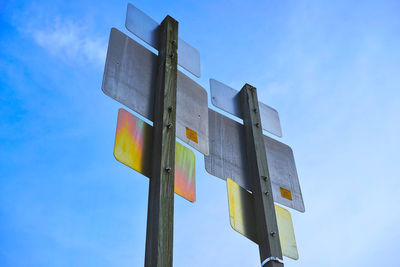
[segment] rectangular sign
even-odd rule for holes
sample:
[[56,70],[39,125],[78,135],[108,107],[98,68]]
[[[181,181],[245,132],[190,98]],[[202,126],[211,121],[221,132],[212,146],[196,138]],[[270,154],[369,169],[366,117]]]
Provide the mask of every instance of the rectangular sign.
[[193,130],[189,129],[191,128],[186,127],[186,137],[191,140],[195,142],[196,143],[198,143],[197,133]]
[[[111,29],[102,86],[103,92],[107,95],[142,115],[150,120],[153,120],[154,102],[154,92],[156,84],[157,70],[157,65],[158,59],[156,55],[115,28]],[[209,152],[208,137],[208,103],[206,90],[178,70],[177,79],[176,136],[189,145],[207,156]],[[193,140],[191,134],[188,138],[186,127],[197,133],[197,142]]]
[[[232,180],[228,178],[227,183],[228,199],[229,207],[230,223],[233,229],[256,243],[258,243],[256,228],[256,221],[254,207],[254,199],[252,194],[238,185]],[[289,211],[275,204],[275,209],[280,240],[282,252],[284,256],[297,260],[299,257],[295,238],[293,225],[291,216]]]
[[[212,104],[217,107],[242,119],[242,112],[240,100],[239,91],[236,90],[214,79],[210,79],[210,88]],[[282,133],[280,123],[278,112],[276,110],[261,102],[259,103],[261,122],[263,129],[279,137],[282,137]]]
[[[123,109],[119,109],[115,143],[114,150],[114,155],[117,160],[131,168],[150,178],[152,169],[151,167],[153,144],[153,127]],[[178,142],[175,142],[175,175],[174,179],[175,187],[175,193],[194,203],[196,198],[195,185],[195,157],[193,152]]]
[[[128,30],[147,43],[154,48],[158,50],[159,23],[158,23],[146,14],[134,6],[128,2],[126,20],[125,25]],[[178,64],[191,73],[197,77],[200,77],[200,56],[198,51],[186,42],[179,38],[178,41]]]
[[[244,129],[243,125],[219,113],[209,109],[209,131],[210,152],[209,156],[205,156],[205,168],[210,174],[225,180],[229,177],[244,188],[252,192],[252,187],[247,175],[247,170],[248,166],[246,157]],[[274,201],[286,206],[297,210],[301,212],[305,211],[304,204],[299,182],[293,154],[291,147],[264,135],[264,141],[267,157],[268,166],[273,194]]]

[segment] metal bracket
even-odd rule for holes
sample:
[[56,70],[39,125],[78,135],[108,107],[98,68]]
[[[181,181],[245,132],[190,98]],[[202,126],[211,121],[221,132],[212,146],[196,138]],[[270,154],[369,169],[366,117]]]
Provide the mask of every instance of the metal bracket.
[[283,260],[282,260],[277,257],[270,257],[266,259],[262,262],[261,267],[262,267],[267,263],[270,261],[276,261],[283,264],[284,263]]

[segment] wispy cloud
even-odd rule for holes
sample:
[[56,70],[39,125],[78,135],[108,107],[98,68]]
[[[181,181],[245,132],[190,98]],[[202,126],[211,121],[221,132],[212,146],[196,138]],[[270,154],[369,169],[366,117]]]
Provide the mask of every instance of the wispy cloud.
[[50,19],[48,23],[40,27],[28,28],[28,32],[33,38],[38,45],[46,49],[50,53],[55,56],[63,58],[69,61],[83,61],[98,65],[103,65],[104,63],[106,52],[106,42],[105,38],[101,38],[90,33],[87,27],[81,23],[59,17],[55,17],[54,19]]

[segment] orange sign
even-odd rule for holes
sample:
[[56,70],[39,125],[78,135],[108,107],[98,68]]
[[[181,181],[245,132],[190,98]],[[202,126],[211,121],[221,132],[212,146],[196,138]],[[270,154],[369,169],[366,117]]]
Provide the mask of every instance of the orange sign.
[[193,130],[187,127],[186,128],[186,137],[190,140],[195,141],[193,142],[198,143],[198,140],[197,133]]
[[284,198],[291,200],[293,200],[292,197],[291,191],[287,189],[280,187],[281,196]]

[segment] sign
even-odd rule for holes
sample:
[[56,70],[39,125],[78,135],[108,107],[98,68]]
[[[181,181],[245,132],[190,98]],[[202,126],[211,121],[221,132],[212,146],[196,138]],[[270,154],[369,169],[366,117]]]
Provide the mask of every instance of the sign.
[[[240,186],[232,180],[228,178],[227,181],[227,186],[229,207],[230,223],[233,229],[258,244],[256,229],[256,221],[254,207],[254,199],[252,194]],[[282,254],[287,257],[297,260],[299,258],[297,248],[292,220],[289,211],[275,204],[275,209],[277,220],[280,241],[281,243]]]
[[[232,88],[214,79],[210,79],[210,88],[212,104],[217,107],[242,119],[242,112],[239,94],[239,92]],[[261,122],[263,129],[279,137],[282,137],[282,133],[280,123],[278,112],[276,110],[261,102],[257,102],[259,103]]]
[[[159,39],[158,41],[159,36],[158,31],[159,27],[159,23],[158,23],[146,14],[128,2],[126,20],[125,25],[128,30],[147,43],[154,48],[158,50]],[[198,51],[180,38],[178,40],[178,64],[191,73],[197,77],[200,77],[200,55]]]
[[[245,189],[253,192],[251,182],[246,174],[248,166],[246,156],[246,148],[243,125],[219,113],[209,109],[209,131],[210,152],[209,156],[205,156],[205,168],[210,174],[225,180],[229,177]],[[283,205],[297,210],[301,212],[305,211],[303,200],[294,159],[293,153],[290,147],[269,137],[264,136],[264,141],[274,201]]]
[[[111,29],[102,86],[103,92],[107,95],[137,112],[148,119],[153,121],[154,101],[154,93],[157,74],[157,56],[153,53],[121,32],[114,28]],[[206,90],[178,70],[177,79],[176,136],[189,145],[207,156],[209,152],[208,137],[208,109],[207,94]],[[197,142],[193,140],[192,135],[187,135],[187,128],[196,133],[197,138]]]
[[[151,179],[152,163],[153,139],[153,127],[123,109],[119,109],[114,151],[114,155],[117,160]],[[193,152],[178,142],[175,145],[175,193],[194,203],[196,198],[195,185],[195,157]]]

